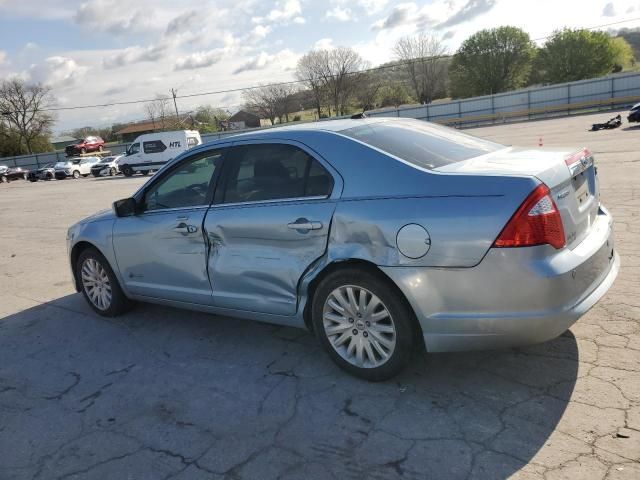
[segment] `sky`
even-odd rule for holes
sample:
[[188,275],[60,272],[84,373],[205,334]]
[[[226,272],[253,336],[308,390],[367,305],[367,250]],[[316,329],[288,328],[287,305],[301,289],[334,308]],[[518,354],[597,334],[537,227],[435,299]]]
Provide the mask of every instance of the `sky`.
[[[16,76],[31,82],[40,82],[51,86],[58,107],[64,107],[146,99],[177,89],[178,95],[225,90],[293,79],[297,60],[313,48],[352,47],[374,66],[393,59],[393,46],[399,38],[422,31],[440,38],[452,54],[462,41],[477,30],[509,24],[522,28],[537,40],[562,27],[587,27],[629,20],[612,28],[640,26],[640,0],[440,0],[416,1],[368,0],[148,0],[0,0],[0,80]],[[115,122],[145,119],[144,104],[135,104],[57,112],[56,133],[82,126],[107,126]],[[203,103],[236,112],[243,98],[238,92],[190,98],[177,98],[180,112],[190,111]]]

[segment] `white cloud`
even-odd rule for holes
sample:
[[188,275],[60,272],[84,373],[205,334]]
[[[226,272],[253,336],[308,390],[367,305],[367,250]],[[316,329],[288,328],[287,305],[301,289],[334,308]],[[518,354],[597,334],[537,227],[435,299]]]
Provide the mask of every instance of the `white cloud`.
[[344,22],[351,20],[352,14],[351,10],[348,8],[343,8],[338,5],[331,9],[327,11],[325,16],[327,19],[331,19],[339,21]]
[[329,50],[333,48],[335,48],[333,44],[333,39],[331,38],[323,38],[317,41],[316,41],[312,48],[315,50]]
[[44,62],[32,65],[29,69],[28,74],[30,80],[36,82],[52,86],[66,87],[74,84],[86,74],[88,68],[77,64],[76,61],[71,58],[60,56],[47,57]]
[[403,3],[394,7],[389,15],[373,24],[371,29],[376,30],[391,29],[411,23],[415,23],[420,16],[419,7],[414,3]]
[[615,8],[613,2],[608,2],[604,7],[602,13],[602,15],[608,17],[612,17],[616,16],[617,12],[616,14]]
[[266,37],[271,31],[272,29],[270,26],[266,25],[257,25],[253,28],[252,33],[252,37],[254,37],[254,39],[262,39]]
[[294,68],[299,56],[289,49],[285,49],[275,54],[269,54],[263,51],[258,55],[249,59],[234,70],[232,74],[236,75],[245,72],[265,69],[271,67],[278,67],[285,70],[289,70]]
[[145,47],[135,46],[126,48],[114,54],[103,59],[103,66],[107,69],[111,69],[125,66],[131,64],[141,62],[153,62],[161,59],[168,47],[164,44],[159,45],[152,45]]
[[389,0],[358,0],[358,5],[365,10],[366,14],[371,15],[375,14],[381,11],[387,4]]
[[7,61],[7,54],[5,51],[1,50],[0,51],[0,65],[1,65]]
[[265,16],[255,16],[251,18],[251,21],[256,24],[263,24],[267,23],[274,24],[287,24],[292,22],[300,24],[305,23],[306,20],[301,16],[302,10],[301,4],[299,0],[286,0],[284,1],[277,1],[274,8],[269,11]]
[[175,64],[174,70],[188,70],[192,69],[205,68],[217,63],[223,58],[225,51],[224,49],[214,49],[209,51],[197,52],[190,54],[178,59]]
[[154,10],[150,9],[131,9],[131,3],[125,0],[90,0],[81,4],[74,16],[74,21],[80,26],[89,30],[106,31],[112,34],[120,35],[152,29],[157,26],[153,23]]
[[202,17],[202,13],[195,10],[191,10],[180,15],[172,19],[168,24],[165,33],[168,36],[173,36],[182,34],[189,31],[193,29],[193,24],[198,21],[198,19]]

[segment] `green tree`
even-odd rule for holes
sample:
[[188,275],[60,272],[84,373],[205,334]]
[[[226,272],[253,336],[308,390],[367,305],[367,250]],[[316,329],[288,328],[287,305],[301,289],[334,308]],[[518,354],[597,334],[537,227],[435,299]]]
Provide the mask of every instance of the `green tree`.
[[379,96],[380,107],[387,107],[392,106],[397,108],[401,105],[413,102],[410,94],[404,86],[400,84],[391,84],[380,89]]
[[606,75],[613,71],[617,61],[624,56],[620,49],[621,45],[614,45],[610,36],[605,32],[582,29],[564,29],[555,32],[546,42],[540,52],[538,64],[543,73],[544,81],[551,83],[558,83],[574,81]]
[[451,93],[453,97],[467,97],[501,92],[521,87],[526,85],[530,74],[535,54],[535,48],[528,34],[519,28],[508,26],[503,26],[494,29],[482,30],[465,40],[454,56],[449,69]]
[[209,105],[202,105],[196,109],[193,118],[198,122],[197,129],[202,133],[212,133],[221,130],[221,122],[228,119],[229,115],[225,110]]
[[610,40],[614,51],[614,65],[613,70],[615,72],[629,69],[635,65],[635,56],[633,48],[625,38],[617,36]]

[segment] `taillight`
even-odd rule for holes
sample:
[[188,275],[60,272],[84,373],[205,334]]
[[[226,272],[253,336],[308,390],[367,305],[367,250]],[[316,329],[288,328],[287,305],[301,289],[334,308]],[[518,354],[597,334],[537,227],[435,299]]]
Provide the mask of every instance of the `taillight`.
[[565,246],[565,237],[561,216],[546,185],[541,184],[532,191],[508,222],[494,243],[494,247],[522,247],[548,244],[558,249]]

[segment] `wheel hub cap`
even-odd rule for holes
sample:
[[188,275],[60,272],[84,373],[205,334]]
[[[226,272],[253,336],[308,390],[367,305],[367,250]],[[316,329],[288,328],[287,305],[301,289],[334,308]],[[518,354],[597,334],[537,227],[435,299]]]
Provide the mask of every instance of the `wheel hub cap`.
[[387,308],[379,298],[371,292],[361,287],[351,285],[347,285],[335,289],[328,297],[323,308],[323,326],[330,344],[341,357],[353,365],[362,368],[373,368],[378,367],[386,363],[395,350],[396,340],[395,324]]
[[82,265],[81,273],[82,283],[88,298],[94,306],[101,310],[105,310],[109,308],[112,298],[112,292],[111,287],[107,273],[103,266],[96,260],[92,258],[87,258]]

